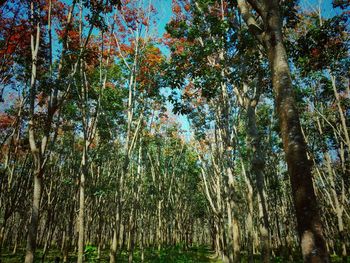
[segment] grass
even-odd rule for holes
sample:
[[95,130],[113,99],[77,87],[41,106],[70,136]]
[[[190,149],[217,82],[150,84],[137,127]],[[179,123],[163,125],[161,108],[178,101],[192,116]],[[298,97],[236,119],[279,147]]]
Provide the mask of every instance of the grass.
[[[145,263],[222,263],[221,259],[217,259],[212,251],[205,247],[201,246],[192,248],[188,250],[184,250],[179,246],[164,248],[159,251],[154,249],[145,249]],[[97,249],[93,246],[87,246],[85,252],[85,263],[108,263],[109,261],[108,250],[102,252],[100,259],[97,259]],[[5,251],[2,255],[0,263],[17,263],[24,262],[24,258],[25,250],[19,250],[17,254],[13,255]],[[56,256],[60,256],[60,252],[57,250],[50,250],[45,259],[44,263],[53,263]],[[128,254],[125,250],[118,255],[117,262],[124,263],[128,262]],[[133,258],[133,262],[141,262],[141,250],[135,250]],[[286,263],[291,262],[277,257],[270,261],[273,263]],[[35,263],[40,263],[41,259],[42,251],[38,249]],[[340,263],[342,262],[341,258],[333,255],[331,257],[333,263]],[[76,253],[70,253],[69,262],[76,262]],[[258,254],[254,260],[256,263],[260,262]],[[243,263],[247,262],[246,258],[243,257],[241,261]],[[346,262],[350,263],[350,256]],[[303,261],[294,261],[294,263]]]
[[[146,249],[144,254],[145,258],[144,262],[147,263],[221,263],[223,262],[215,258],[212,251],[204,247],[196,247],[185,251],[179,247],[170,247],[159,250],[150,249]],[[109,251],[102,251],[100,259],[97,259],[97,252],[96,247],[90,246],[86,246],[85,263],[92,263],[94,262],[105,263],[109,262],[109,257],[108,255]],[[6,252],[2,254],[1,263],[17,263],[24,262],[24,251],[19,251],[14,255]],[[44,263],[53,263],[56,256],[61,256],[59,251],[55,250],[50,250],[45,259]],[[128,262],[128,254],[126,251],[122,251],[117,258],[117,262],[120,263]],[[141,262],[141,250],[135,250],[133,257],[133,262]],[[36,254],[36,259],[35,263],[41,263],[42,250],[38,250]],[[70,254],[69,262],[76,262],[76,254]]]

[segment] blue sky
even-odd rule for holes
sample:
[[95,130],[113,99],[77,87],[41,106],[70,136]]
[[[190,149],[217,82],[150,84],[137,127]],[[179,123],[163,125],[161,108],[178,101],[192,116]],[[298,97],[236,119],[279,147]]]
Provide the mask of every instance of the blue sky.
[[[172,1],[170,0],[156,0],[152,2],[154,3],[153,4],[158,11],[158,15],[159,21],[157,26],[157,30],[160,37],[166,32],[165,27],[166,25],[170,20],[172,16]],[[190,138],[190,126],[187,117],[183,115],[176,115],[172,113],[172,105],[169,101],[167,104],[168,113],[170,117],[174,118],[178,121],[181,126],[181,128],[184,132],[186,138]],[[168,55],[170,51],[165,48],[167,47],[161,47],[162,52],[166,55]],[[166,94],[170,94],[170,89],[165,89],[162,91],[166,96]]]
[[[323,17],[331,17],[338,14],[341,11],[333,9],[332,4],[332,0],[300,0],[300,4],[303,10],[313,11],[320,10]],[[159,21],[157,30],[160,37],[165,33],[165,25],[170,21],[172,14],[171,0],[156,0],[152,2],[157,9],[159,14]],[[175,117],[181,125],[182,130],[184,130],[186,138],[190,138],[190,125],[188,120],[186,116],[178,115]],[[167,103],[167,107],[169,112],[171,112],[172,106],[170,103]],[[162,51],[167,55],[169,54],[165,47],[161,47]],[[170,115],[174,116],[173,114]]]
[[[158,22],[156,32],[160,38],[165,32],[165,26],[170,20],[172,16],[172,0],[150,0],[158,12]],[[337,12],[341,12],[338,10],[334,10],[332,7],[332,0],[301,0],[300,2],[303,9],[310,10],[316,10],[320,9],[323,16],[326,17],[331,17],[337,14]],[[186,116],[176,116],[176,118],[182,126],[182,129],[187,131],[187,137],[189,132],[190,127]],[[168,55],[169,51],[164,47],[160,47],[164,54]],[[172,106],[168,102],[167,107],[170,114],[171,112]],[[70,3],[72,0],[66,0],[65,3]],[[1,112],[4,109],[0,109]],[[142,0],[146,2],[147,0]],[[139,1],[135,0],[133,1]]]
[[340,13],[340,10],[338,9],[333,9],[332,4],[332,0],[301,0],[300,3],[303,9],[306,10],[321,10],[321,13],[323,17],[332,17]]

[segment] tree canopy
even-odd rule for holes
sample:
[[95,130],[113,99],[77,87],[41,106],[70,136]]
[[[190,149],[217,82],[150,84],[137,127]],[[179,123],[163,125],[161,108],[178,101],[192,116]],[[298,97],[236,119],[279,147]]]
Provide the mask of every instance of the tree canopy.
[[349,31],[350,7],[348,1],[218,0],[71,0],[6,0],[0,3],[0,262],[187,262],[348,262],[350,241],[350,138]]

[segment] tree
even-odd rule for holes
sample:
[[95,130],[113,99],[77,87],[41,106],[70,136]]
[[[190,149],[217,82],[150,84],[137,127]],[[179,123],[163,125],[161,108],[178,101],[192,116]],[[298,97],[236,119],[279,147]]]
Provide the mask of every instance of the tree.
[[[298,110],[296,105],[287,54],[283,41],[282,28],[283,19],[278,1],[262,1],[264,2],[239,0],[237,2],[241,13],[249,29],[257,37],[264,47],[266,51],[270,66],[273,86],[275,93],[275,100],[280,123],[282,139],[292,187],[292,191],[294,202],[303,257],[305,262],[329,262],[329,258],[323,232],[323,228],[321,220],[317,201],[312,181],[311,168],[312,166],[307,157],[307,147],[301,129]],[[257,13],[263,24],[259,25],[251,13],[251,8]]]

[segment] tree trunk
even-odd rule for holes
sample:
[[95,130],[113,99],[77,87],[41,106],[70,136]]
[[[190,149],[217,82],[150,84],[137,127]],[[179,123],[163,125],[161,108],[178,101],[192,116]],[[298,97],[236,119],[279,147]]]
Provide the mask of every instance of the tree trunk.
[[[39,220],[39,209],[41,196],[42,180],[42,176],[43,172],[42,167],[41,153],[36,144],[35,138],[34,125],[35,97],[36,84],[37,76],[37,60],[39,47],[40,37],[40,22],[37,22],[36,27],[36,34],[34,37],[34,31],[31,35],[31,43],[32,65],[31,73],[30,92],[30,107],[29,114],[30,118],[28,131],[30,148],[33,156],[34,164],[34,187],[32,209],[31,220],[28,227],[28,235],[25,260],[25,263],[32,263],[34,260],[35,251],[36,247],[37,231]],[[34,1],[30,2],[31,13],[31,17],[34,27],[34,12],[35,14],[34,5]]]
[[260,235],[262,244],[261,253],[261,258],[262,262],[266,263],[270,262],[270,248],[269,225],[268,213],[267,210],[265,196],[265,183],[263,171],[265,166],[265,160],[261,150],[261,143],[256,122],[256,107],[258,101],[254,100],[249,102],[247,109],[247,114],[248,120],[247,131],[249,143],[253,152],[251,163],[251,173],[255,175],[256,184],[258,192],[259,208]]
[[4,221],[0,229],[0,258],[1,256],[3,244],[4,236],[6,224],[6,220],[7,221],[4,217]]
[[248,257],[247,259],[249,263],[253,263],[254,261],[254,253],[253,248],[254,244],[253,239],[254,239],[253,234],[254,234],[253,217],[253,212],[254,214],[253,207],[253,190],[250,182],[246,175],[245,174],[245,179],[247,187],[247,196],[246,194],[248,208],[248,212],[246,216],[246,223],[247,243],[247,249]]
[[33,263],[36,246],[37,232],[39,220],[39,209],[42,190],[42,178],[40,174],[36,173],[34,173],[34,191],[33,196],[32,211],[31,218],[28,230],[28,234],[27,245],[26,250],[25,263]]
[[241,262],[241,258],[240,251],[241,247],[240,246],[240,240],[239,235],[240,237],[239,225],[238,220],[237,220],[234,215],[232,218],[233,234],[233,248],[234,258],[234,262]]
[[275,103],[276,103],[283,143],[292,189],[300,239],[303,257],[305,262],[329,262],[329,258],[325,240],[323,234],[323,229],[318,211],[318,207],[313,185],[311,171],[311,164],[307,158],[306,144],[302,134],[298,112],[293,92],[293,88],[287,56],[283,41],[281,27],[281,23],[278,4],[273,0],[269,5],[268,12],[266,19],[266,32],[265,43],[267,50],[272,76],[273,87],[275,92]]
[[158,217],[157,234],[157,248],[159,252],[161,249],[162,242],[161,237],[161,230],[162,226],[161,215],[162,201],[158,201]]
[[[299,116],[293,92],[293,88],[288,60],[283,40],[281,15],[279,11],[280,5],[278,0],[266,0],[262,1],[252,0],[238,0],[238,6],[242,15],[250,30],[264,45],[266,49],[272,75],[272,82],[275,94],[275,102],[277,110],[286,160],[291,183],[293,197],[303,257],[305,262],[328,262],[330,261],[323,233],[323,229],[320,217],[312,180],[311,169],[311,164],[307,158],[306,144],[303,137],[300,124]],[[263,25],[261,28],[256,21],[252,12],[249,11],[253,8],[263,21]],[[247,4],[249,1],[250,7]]]
[[110,263],[115,263],[116,261],[117,248],[118,236],[117,229],[115,229],[119,226],[116,226],[113,232],[113,236],[112,243],[110,251]]
[[84,220],[85,200],[85,177],[86,169],[85,156],[83,156],[83,164],[80,181],[80,185],[79,204],[78,225],[79,232],[78,239],[78,258],[77,262],[79,263],[83,263],[84,247]]

